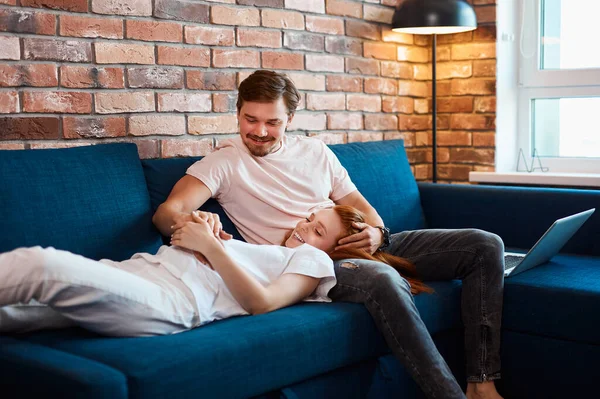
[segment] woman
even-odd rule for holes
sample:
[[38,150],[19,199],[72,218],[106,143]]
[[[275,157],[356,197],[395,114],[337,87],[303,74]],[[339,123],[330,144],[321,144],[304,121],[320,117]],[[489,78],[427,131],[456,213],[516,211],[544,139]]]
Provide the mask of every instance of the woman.
[[[335,257],[334,249],[339,239],[357,230],[352,227],[352,222],[364,220],[359,211],[347,206],[338,206],[328,209],[322,209],[297,224],[282,246],[249,244],[238,240],[222,241],[215,237],[208,213],[193,213],[193,222],[176,226],[171,240],[172,246],[162,246],[156,255],[138,253],[122,263],[104,259],[97,261],[50,247],[19,248],[0,255],[0,319],[0,331],[19,331],[76,325],[101,334],[113,336],[147,336],[179,333],[213,321],[237,315],[266,313],[301,301],[330,302],[327,294],[336,282],[331,257]],[[414,269],[408,262],[387,255],[385,259],[410,280],[415,294],[426,289],[414,276]],[[39,302],[42,306],[30,306],[32,301]]]

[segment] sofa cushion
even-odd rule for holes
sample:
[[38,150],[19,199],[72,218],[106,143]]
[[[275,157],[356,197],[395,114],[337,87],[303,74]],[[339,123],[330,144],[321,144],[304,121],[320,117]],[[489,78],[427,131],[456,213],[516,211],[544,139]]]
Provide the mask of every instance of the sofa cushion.
[[403,140],[390,140],[385,141],[332,145],[331,148],[347,171],[358,189],[377,211],[386,225],[394,233],[406,230],[412,230],[424,228],[425,222],[420,200],[420,195],[405,152]]
[[600,260],[597,258],[568,255],[558,255],[553,258],[551,262],[506,279],[505,284],[503,320],[503,329],[511,331],[548,337],[591,344],[600,344],[600,280]]
[[94,259],[108,258],[115,260],[127,259],[137,252],[156,252],[161,243],[160,235],[151,222],[150,200],[136,145],[128,143],[117,143],[61,149],[25,150],[0,150],[0,168],[3,172],[0,193],[0,216],[3,226],[0,236],[0,253],[24,246],[51,246],[76,253]]
[[[104,364],[125,374],[129,383],[130,398],[161,397],[193,398],[201,391],[203,397],[246,397],[272,391],[326,372],[387,353],[388,349],[365,308],[361,305],[345,303],[304,303],[263,315],[238,317],[215,322],[191,331],[169,336],[145,338],[106,338],[78,329],[32,333],[18,337],[40,345],[44,345]],[[460,282],[436,282],[431,284],[437,294],[418,295],[415,299],[423,319],[432,333],[447,329],[460,328]]]

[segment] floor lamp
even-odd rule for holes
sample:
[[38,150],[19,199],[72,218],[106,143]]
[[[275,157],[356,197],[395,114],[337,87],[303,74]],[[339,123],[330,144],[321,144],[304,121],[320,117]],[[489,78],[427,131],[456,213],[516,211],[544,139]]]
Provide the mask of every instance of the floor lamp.
[[451,34],[475,30],[477,26],[476,14],[473,9],[466,1],[460,0],[405,0],[400,7],[396,9],[393,19],[392,26],[392,31],[414,34],[433,34],[432,55],[432,100],[433,118],[432,122],[433,172],[433,183],[437,182],[437,119],[436,82],[437,34]]

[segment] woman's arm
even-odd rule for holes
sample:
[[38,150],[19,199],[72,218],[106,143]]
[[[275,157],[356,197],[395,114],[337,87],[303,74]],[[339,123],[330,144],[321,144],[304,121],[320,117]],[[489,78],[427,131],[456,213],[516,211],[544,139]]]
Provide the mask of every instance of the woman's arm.
[[234,261],[227,253],[220,241],[214,235],[206,219],[206,215],[194,212],[192,216],[195,222],[188,222],[174,232],[171,243],[180,247],[199,252],[205,256],[214,270],[218,272],[235,298],[245,310],[251,314],[261,314],[294,304],[309,296],[317,287],[320,279],[303,275],[291,273],[282,275],[270,285],[265,287],[249,273],[238,265]]
[[294,304],[309,296],[317,287],[320,279],[304,275],[291,273],[282,275],[266,288],[244,269],[238,266],[225,251],[222,246],[205,255],[214,268],[220,275],[235,298],[245,310],[254,315],[265,313]]

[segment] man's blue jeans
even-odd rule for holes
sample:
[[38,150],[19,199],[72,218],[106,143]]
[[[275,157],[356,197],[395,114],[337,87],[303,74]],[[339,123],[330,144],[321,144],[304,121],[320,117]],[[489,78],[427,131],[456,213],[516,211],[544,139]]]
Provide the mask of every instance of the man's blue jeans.
[[[465,333],[467,379],[470,383],[500,379],[500,336],[504,275],[504,244],[498,235],[475,229],[457,230],[427,230],[407,231],[392,235],[391,243],[385,252],[405,258],[415,264],[419,277],[425,281],[462,279],[461,309]],[[395,356],[412,376],[429,398],[465,398],[464,394],[443,358],[438,351],[415,306],[409,283],[394,268],[379,262],[351,259],[336,262],[335,269],[338,283],[328,294],[333,300],[360,303],[365,305]]]

